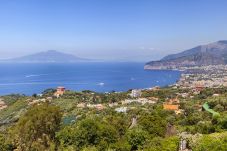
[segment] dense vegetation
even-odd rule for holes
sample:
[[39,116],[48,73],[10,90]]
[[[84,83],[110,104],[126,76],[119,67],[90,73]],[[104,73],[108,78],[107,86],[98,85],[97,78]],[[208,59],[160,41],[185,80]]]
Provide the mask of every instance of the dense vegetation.
[[[15,149],[23,151],[50,151],[54,150],[63,151],[101,151],[105,150],[114,151],[131,151],[135,150],[152,151],[178,151],[181,138],[181,133],[184,132],[188,143],[187,148],[197,151],[225,151],[227,147],[227,88],[205,89],[199,93],[195,93],[191,90],[187,89],[169,88],[163,88],[159,90],[144,90],[141,97],[146,98],[154,97],[159,98],[157,102],[153,104],[146,103],[145,105],[135,102],[128,104],[123,104],[120,102],[126,99],[130,99],[129,92],[118,93],[114,92],[105,94],[88,91],[79,92],[67,91],[59,98],[53,97],[54,89],[49,89],[43,92],[43,96],[34,95],[30,97],[22,95],[14,95],[2,96],[1,99],[7,103],[8,107],[0,111],[0,128],[1,132],[0,139],[0,150],[5,151],[10,151]],[[180,109],[183,110],[182,114],[177,114],[173,111],[163,110],[162,103],[170,98],[177,98],[180,100]],[[81,103],[92,104],[101,104],[106,107],[101,109],[77,106]],[[219,113],[218,117],[202,109],[202,105],[207,102],[210,108]],[[115,109],[119,107],[127,107],[127,112],[116,112]],[[42,100],[46,100],[33,104],[28,104],[35,100]],[[180,95],[184,93],[188,93],[186,97]],[[115,103],[115,106],[108,105]],[[214,96],[213,94],[219,94]]]

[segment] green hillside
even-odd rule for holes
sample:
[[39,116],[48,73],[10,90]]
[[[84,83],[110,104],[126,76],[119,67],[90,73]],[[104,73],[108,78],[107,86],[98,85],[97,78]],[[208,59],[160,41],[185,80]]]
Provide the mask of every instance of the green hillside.
[[[186,133],[188,142],[187,148],[197,151],[201,151],[205,150],[210,151],[225,151],[227,142],[226,140],[227,122],[227,104],[226,99],[227,93],[226,88],[221,88],[205,89],[196,95],[191,89],[184,89],[167,87],[157,90],[143,90],[140,98],[130,98],[130,92],[97,93],[90,91],[75,92],[67,90],[63,95],[58,98],[53,96],[55,90],[50,90],[44,91],[43,96],[31,96],[15,95],[1,96],[0,98],[8,104],[7,108],[0,110],[0,129],[1,133],[0,138],[0,150],[7,151],[16,150],[32,150],[43,151],[47,150],[68,151],[92,150],[97,151],[109,150],[118,151],[130,151],[134,150],[153,151],[177,151],[181,138],[181,134]],[[179,108],[178,112],[163,109],[163,103],[168,102],[170,98],[179,100]],[[213,96],[214,93],[219,94],[218,98]],[[187,97],[184,96],[187,92]],[[202,108],[206,109],[203,112]]]

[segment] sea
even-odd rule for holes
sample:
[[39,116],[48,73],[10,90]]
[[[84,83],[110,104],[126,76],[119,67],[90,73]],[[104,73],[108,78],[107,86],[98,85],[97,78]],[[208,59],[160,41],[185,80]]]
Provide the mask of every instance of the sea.
[[106,62],[90,62],[88,63],[32,63],[28,64],[24,63],[0,63],[0,95],[15,94],[23,94],[27,95],[38,94],[49,88],[55,88],[59,86],[63,86],[67,89],[76,91],[89,90],[93,91],[98,92],[126,91],[130,89],[139,89],[150,88],[156,86],[164,87],[175,83],[180,77],[180,71],[160,70],[144,70],[144,63],[138,63],[126,62],[122,63]]

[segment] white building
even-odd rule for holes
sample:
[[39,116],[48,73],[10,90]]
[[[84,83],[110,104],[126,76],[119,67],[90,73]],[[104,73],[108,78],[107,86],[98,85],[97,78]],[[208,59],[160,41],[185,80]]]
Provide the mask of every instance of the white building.
[[130,95],[132,97],[136,98],[141,96],[142,94],[141,90],[139,89],[136,89],[132,90],[132,91]]
[[115,111],[119,113],[126,113],[127,111],[127,107],[119,107],[121,108],[116,108]]

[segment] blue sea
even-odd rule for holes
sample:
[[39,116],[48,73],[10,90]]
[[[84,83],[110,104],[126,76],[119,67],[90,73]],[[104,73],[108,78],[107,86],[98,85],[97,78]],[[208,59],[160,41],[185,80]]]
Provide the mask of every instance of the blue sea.
[[143,70],[144,63],[103,63],[86,63],[58,64],[54,63],[42,64],[11,64],[7,63],[3,64],[0,64],[0,95],[4,95],[14,93],[18,93],[22,94],[31,95],[35,93],[40,93],[46,89],[51,88],[55,88],[58,86],[63,86],[68,89],[77,91],[86,90],[92,90],[98,92],[122,91],[126,91],[130,89],[145,88],[150,88],[154,86],[166,86],[175,83],[179,79],[180,75],[180,71],[158,70]]

